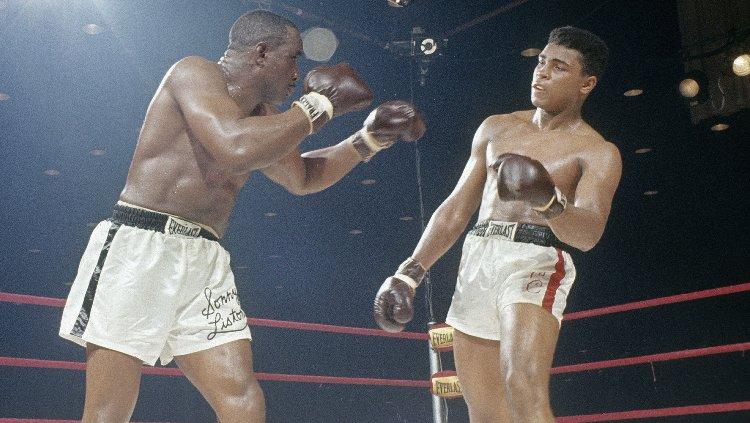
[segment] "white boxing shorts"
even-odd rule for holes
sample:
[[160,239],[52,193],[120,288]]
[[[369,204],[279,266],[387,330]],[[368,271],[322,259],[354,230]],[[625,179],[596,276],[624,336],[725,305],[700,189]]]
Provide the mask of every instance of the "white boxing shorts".
[[152,366],[159,358],[162,364],[168,364],[175,355],[185,355],[240,339],[252,339],[245,314],[241,308],[230,263],[229,253],[218,243],[215,235],[206,228],[177,217],[118,203],[111,218],[98,224],[94,230],[82,258],[63,312],[59,335],[85,347],[88,342],[133,356]]
[[519,303],[536,304],[553,315],[561,323],[567,297],[575,278],[576,271],[570,255],[560,248],[561,244],[548,227],[515,222],[487,221],[477,224],[469,233],[464,242],[456,286],[446,322],[457,330],[473,336],[491,340],[500,340],[501,332],[500,311],[508,305]]

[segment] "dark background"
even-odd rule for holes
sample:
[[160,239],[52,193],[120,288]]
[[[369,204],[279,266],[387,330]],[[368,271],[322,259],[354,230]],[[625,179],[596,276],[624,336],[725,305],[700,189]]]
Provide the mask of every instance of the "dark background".
[[[567,302],[569,312],[749,282],[748,218],[749,111],[728,116],[729,130],[715,134],[704,124],[694,126],[676,89],[682,70],[677,12],[674,1],[530,0],[462,31],[459,26],[511,2],[423,0],[399,10],[387,6],[386,1],[104,1],[4,0],[0,2],[0,90],[11,98],[0,102],[0,195],[0,292],[65,298],[94,223],[107,217],[123,185],[145,109],[165,71],[178,59],[193,54],[217,60],[225,49],[228,28],[240,14],[261,4],[293,20],[302,30],[315,26],[331,27],[340,39],[339,49],[329,62],[349,61],[373,87],[376,104],[392,99],[412,99],[425,112],[429,130],[420,145],[425,221],[451,191],[467,159],[473,132],[487,115],[530,108],[529,85],[536,58],[521,58],[521,49],[543,47],[550,29],[571,23],[601,35],[612,51],[608,72],[583,109],[586,120],[622,151],[623,175],[604,238],[592,252],[574,254],[579,276]],[[260,175],[252,176],[239,198],[224,245],[230,251],[244,310],[253,317],[373,328],[370,303],[378,286],[413,249],[421,231],[414,144],[401,143],[359,167],[327,191],[303,197],[292,196]],[[750,366],[744,352],[553,376],[551,386],[553,409],[559,416],[750,400]],[[750,341],[748,293],[738,294],[575,321],[563,324],[554,365],[563,365]],[[427,347],[418,341],[254,327],[255,370],[262,372],[426,380],[429,376]],[[431,422],[430,396],[425,389],[271,382],[261,382],[267,399],[268,422]],[[0,417],[79,418],[83,403],[83,371],[1,367]],[[60,309],[0,302],[0,356],[82,361],[84,350],[57,337]],[[214,414],[184,378],[145,375],[133,420],[212,421]],[[424,87],[411,61],[383,47],[392,40],[408,40],[414,25],[423,27],[427,35],[449,39],[430,63]],[[445,318],[454,286],[461,240],[432,269],[434,312],[438,322]],[[304,151],[333,144],[358,129],[367,112],[358,112],[336,120],[301,144]],[[750,421],[746,412],[651,420],[667,422]],[[425,301],[419,301],[416,317],[407,330],[421,332],[429,319]],[[468,422],[463,400],[450,400],[450,422]],[[81,29],[88,22],[101,25],[105,31],[92,37]],[[635,86],[645,92],[629,99],[622,92]],[[318,64],[302,59],[302,75]],[[652,152],[638,155],[634,150],[648,147]],[[56,177],[43,174],[51,168],[60,172]]]

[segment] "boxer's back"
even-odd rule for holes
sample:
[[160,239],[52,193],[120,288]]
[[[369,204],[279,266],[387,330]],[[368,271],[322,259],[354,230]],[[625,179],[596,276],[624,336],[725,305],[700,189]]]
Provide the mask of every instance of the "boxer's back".
[[220,234],[224,233],[239,190],[250,173],[235,174],[226,169],[221,169],[198,141],[191,135],[176,99],[170,81],[175,72],[189,72],[196,78],[207,77],[191,66],[195,59],[179,62],[167,73],[156,92],[148,108],[129,171],[125,186],[119,198],[131,204],[179,216],[209,226]]

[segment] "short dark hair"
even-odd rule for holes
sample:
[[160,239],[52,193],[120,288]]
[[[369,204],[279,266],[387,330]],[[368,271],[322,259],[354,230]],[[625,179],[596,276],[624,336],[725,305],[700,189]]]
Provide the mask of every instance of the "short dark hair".
[[262,10],[254,10],[246,13],[239,17],[233,24],[229,33],[229,49],[240,50],[255,45],[260,42],[266,42],[270,47],[275,47],[283,43],[287,36],[287,27],[298,29],[292,22],[285,18],[268,11]]
[[606,68],[609,54],[609,50],[605,42],[592,32],[571,26],[565,26],[559,28],[553,29],[549,35],[548,44],[557,44],[578,51],[582,58],[583,71],[585,74],[595,76],[600,80]]

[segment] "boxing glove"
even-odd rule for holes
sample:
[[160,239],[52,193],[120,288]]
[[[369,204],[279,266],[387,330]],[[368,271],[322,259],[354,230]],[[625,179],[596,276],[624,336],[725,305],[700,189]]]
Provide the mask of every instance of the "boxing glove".
[[303,83],[303,96],[292,104],[299,106],[307,115],[310,122],[310,133],[316,132],[329,120],[336,116],[365,108],[372,102],[373,95],[369,87],[346,62],[332,66],[322,66],[314,69],[307,74]]
[[563,210],[567,204],[565,197],[555,185],[551,177],[544,166],[538,161],[522,155],[507,153],[498,157],[492,167],[497,170],[497,185],[498,195],[501,200],[508,201],[513,200],[527,202],[534,210],[546,213],[555,202],[560,202]]
[[414,105],[404,101],[397,100],[385,102],[371,112],[366,119],[361,130],[352,138],[352,142],[364,161],[368,161],[378,152],[389,147],[398,139],[406,141],[416,141],[424,135],[426,129],[426,125],[421,113]]
[[426,274],[426,270],[416,260],[409,258],[400,265],[394,276],[387,278],[383,283],[375,296],[373,312],[374,319],[380,328],[389,332],[399,332],[403,330],[406,324],[412,319],[414,311],[413,306],[413,301],[416,289]]

